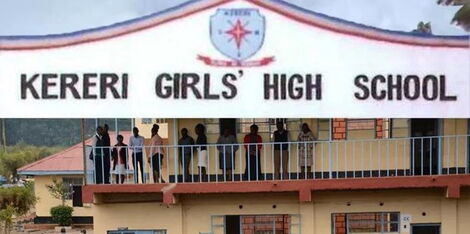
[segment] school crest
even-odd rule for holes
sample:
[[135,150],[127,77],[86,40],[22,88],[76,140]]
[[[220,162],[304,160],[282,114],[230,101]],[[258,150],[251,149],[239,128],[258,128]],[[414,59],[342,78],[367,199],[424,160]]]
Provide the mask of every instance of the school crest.
[[261,15],[258,9],[248,8],[240,8],[238,9],[218,9],[214,15],[210,19],[210,40],[214,47],[223,55],[232,60],[222,60],[212,59],[207,56],[203,56],[199,55],[198,58],[208,65],[214,66],[237,67],[264,66],[274,61],[274,57],[266,57],[260,60],[254,61],[248,61],[246,60],[255,55],[262,47],[264,42],[266,26],[265,17]]

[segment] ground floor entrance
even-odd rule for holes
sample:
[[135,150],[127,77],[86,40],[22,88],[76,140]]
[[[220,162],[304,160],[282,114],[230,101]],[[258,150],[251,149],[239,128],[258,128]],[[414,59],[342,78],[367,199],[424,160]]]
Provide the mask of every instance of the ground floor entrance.
[[439,224],[415,224],[413,225],[412,226],[412,233],[410,234],[440,234],[441,225]]

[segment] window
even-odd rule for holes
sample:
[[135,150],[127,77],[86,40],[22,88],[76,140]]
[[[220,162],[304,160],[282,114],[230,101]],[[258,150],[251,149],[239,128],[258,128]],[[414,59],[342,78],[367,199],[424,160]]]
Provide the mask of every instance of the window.
[[329,130],[330,132],[330,119],[317,119],[317,132],[318,140],[329,140],[330,135]]
[[367,212],[363,213],[350,213],[334,214],[332,215],[334,229],[331,231],[334,233],[343,233],[347,234],[352,233],[399,233],[400,221],[400,214],[397,212]]
[[402,137],[407,137],[409,136],[410,128],[410,120],[408,119],[391,119],[390,127],[391,129],[391,137],[395,138]]
[[242,119],[239,119],[239,124],[240,128],[239,129],[239,133],[241,133],[246,134],[250,132],[250,126],[254,124],[258,125],[258,132],[261,133],[271,133],[275,128],[276,123],[275,119],[263,118],[258,118],[260,119],[254,118],[246,118]]
[[209,119],[204,119],[204,124],[206,128],[206,133],[209,134],[219,134],[219,119],[215,118],[211,118]]
[[230,234],[235,233],[258,234],[287,234],[292,232],[297,233],[300,224],[295,221],[291,221],[297,217],[289,215],[228,215],[224,217],[224,224],[225,228],[224,233]]
[[83,185],[83,178],[79,177],[63,177],[62,179],[63,185],[67,187],[68,191],[68,195],[67,198],[68,200],[72,200],[73,196],[73,186],[76,186]]
[[153,122],[152,118],[142,118],[141,121],[141,123],[146,125],[151,124],[153,124]]
[[166,230],[118,230],[116,231],[109,231],[106,233],[111,234],[165,234],[167,233]]

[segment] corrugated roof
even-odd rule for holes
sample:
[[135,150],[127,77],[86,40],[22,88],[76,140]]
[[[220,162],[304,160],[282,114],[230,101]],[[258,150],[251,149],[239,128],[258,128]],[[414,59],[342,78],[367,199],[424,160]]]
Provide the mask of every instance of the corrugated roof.
[[[73,146],[62,151],[49,156],[22,167],[17,170],[19,174],[26,175],[42,175],[65,174],[82,174],[84,169],[83,165],[83,161],[82,142]],[[128,142],[130,137],[132,133],[129,131],[123,131],[118,133],[124,136],[124,142]],[[110,132],[111,140],[111,145],[116,144],[116,138],[114,132]],[[91,144],[91,138],[86,141],[87,146]]]

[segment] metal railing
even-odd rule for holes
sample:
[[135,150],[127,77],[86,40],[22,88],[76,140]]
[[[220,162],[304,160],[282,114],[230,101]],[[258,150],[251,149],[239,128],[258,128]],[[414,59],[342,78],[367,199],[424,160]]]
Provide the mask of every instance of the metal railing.
[[[124,168],[117,163],[117,157],[112,147],[97,147],[87,146],[88,163],[87,180],[91,184],[126,183],[188,183],[280,180],[359,178],[370,177],[415,176],[451,174],[468,174],[470,166],[469,136],[465,135],[421,137],[359,140],[294,142],[274,143],[186,145],[143,146],[142,153],[131,147],[125,148],[126,160]],[[160,154],[146,155],[152,151]],[[206,148],[204,153],[201,147]]]

